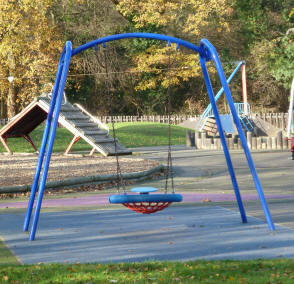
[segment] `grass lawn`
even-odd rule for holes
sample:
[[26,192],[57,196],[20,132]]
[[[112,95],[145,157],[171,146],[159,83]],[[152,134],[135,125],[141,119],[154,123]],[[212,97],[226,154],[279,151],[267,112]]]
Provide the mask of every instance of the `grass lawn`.
[[[0,239],[0,267],[3,264],[17,264],[19,263],[17,259],[15,257]],[[1,275],[0,278],[0,283],[2,283],[1,280]]]
[[0,265],[0,283],[95,283],[214,283],[252,283],[256,284],[277,283],[281,283],[285,284],[294,282],[294,259],[282,260],[262,260],[240,261],[201,261],[179,262],[155,262],[135,263],[113,264],[74,264],[70,265],[62,264],[13,265]]
[[[243,261],[201,261],[179,262],[157,262],[110,264],[50,264],[20,265],[15,257],[0,240],[0,283],[12,283],[16,284],[31,283],[214,283],[252,283],[256,284],[275,283],[294,283],[294,259],[289,259],[259,260]],[[151,146],[160,145],[167,145],[168,141],[168,128],[166,124],[143,123],[120,123],[115,125],[117,130],[117,135],[120,142],[127,147]],[[58,129],[54,149],[54,151],[59,152],[64,151],[72,139],[72,135],[65,129]],[[23,139],[9,139],[8,142],[12,150],[16,152],[33,152],[32,147]],[[185,139],[186,129],[180,127],[172,126],[172,144],[185,144]],[[39,148],[44,127],[40,126],[31,135]],[[75,151],[89,150],[89,146],[84,141],[79,141],[74,148]],[[0,144],[0,152],[4,152],[4,148]]]
[[[168,145],[168,124],[152,123],[137,123],[115,123],[116,135],[120,143],[128,148],[146,146],[157,146]],[[62,152],[66,149],[73,137],[73,135],[67,130],[63,128],[58,128],[54,145],[53,152]],[[25,152],[30,153],[35,151],[28,142],[21,138],[11,138],[7,140],[9,148],[14,152]],[[188,129],[178,126],[171,125],[171,141],[172,145],[186,144],[185,143],[186,132]],[[40,148],[44,126],[39,126],[30,134],[38,149]],[[81,151],[90,150],[91,148],[87,143],[81,140],[75,144],[72,151]],[[5,152],[4,146],[0,142],[0,152]],[[109,125],[110,129],[111,125]]]

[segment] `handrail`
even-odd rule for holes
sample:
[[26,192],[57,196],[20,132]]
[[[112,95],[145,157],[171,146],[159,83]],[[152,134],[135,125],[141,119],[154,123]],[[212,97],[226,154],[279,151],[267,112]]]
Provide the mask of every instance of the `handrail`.
[[239,116],[242,115],[246,114],[245,113],[245,106],[246,106],[248,114],[249,116],[251,113],[251,108],[249,103],[234,103],[234,105]]
[[92,115],[79,104],[75,103],[74,106],[76,106],[78,108],[87,115],[96,123],[102,128],[106,130],[109,135],[109,127],[105,124],[102,122],[97,118]]
[[[229,84],[235,75],[238,70],[245,62],[244,61],[240,61],[232,73],[227,80],[228,85]],[[210,115],[212,110],[212,108],[211,103],[210,103],[201,115],[201,118],[203,118]],[[215,96],[214,98],[216,102],[219,99],[224,91],[224,90],[223,86]]]

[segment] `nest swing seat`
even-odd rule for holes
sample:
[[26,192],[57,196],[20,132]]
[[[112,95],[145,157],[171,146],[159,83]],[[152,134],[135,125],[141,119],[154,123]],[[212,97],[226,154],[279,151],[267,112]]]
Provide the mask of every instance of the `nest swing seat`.
[[147,214],[156,213],[154,212],[160,211],[166,208],[173,202],[182,202],[182,195],[173,193],[153,194],[148,194],[157,191],[157,188],[151,187],[137,187],[130,190],[134,193],[140,193],[138,194],[126,194],[111,195],[109,198],[109,202],[115,204],[121,204],[130,209],[138,213]]

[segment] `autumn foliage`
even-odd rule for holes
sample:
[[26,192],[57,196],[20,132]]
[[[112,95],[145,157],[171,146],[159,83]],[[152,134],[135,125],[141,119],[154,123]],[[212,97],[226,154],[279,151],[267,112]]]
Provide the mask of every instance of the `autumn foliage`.
[[[61,50],[66,40],[70,40],[75,47],[94,39],[112,34],[128,32],[150,32],[164,34],[180,38],[198,45],[201,38],[207,38],[217,49],[227,76],[232,72],[236,61],[245,60],[247,64],[248,91],[250,104],[258,110],[264,108],[277,111],[283,111],[287,109],[289,91],[291,80],[294,75],[294,34],[293,29],[294,17],[293,6],[290,0],[265,1],[261,0],[189,0],[185,1],[171,0],[47,0],[0,0],[0,117],[6,114],[2,107],[7,104],[7,115],[11,117],[29,103],[33,97],[40,95],[47,82],[53,82]],[[166,111],[167,85],[171,83],[173,95],[173,112],[199,113],[208,104],[208,100],[197,55],[182,47],[178,51],[174,45],[167,47],[167,43],[143,39],[131,39],[123,41],[108,43],[106,50],[112,91],[114,95],[113,106],[115,114],[161,114]],[[97,51],[89,50],[73,58],[67,83],[66,90],[69,100],[81,103],[94,113],[105,114],[111,113],[105,90],[105,51],[100,47]],[[233,96],[236,101],[241,100],[240,79],[237,75],[231,84]],[[215,91],[219,89],[219,82],[213,67],[209,66]],[[12,75],[14,79],[11,85],[6,79]]]
[[[24,106],[28,104],[36,95],[39,95],[43,84],[51,81],[54,76],[60,52],[63,45],[56,27],[50,22],[49,9],[52,4],[52,0],[23,0],[19,1],[5,0],[0,0],[0,77],[1,75],[0,91],[1,95],[6,98],[8,106],[8,116],[11,117]],[[8,75],[14,77],[12,89],[8,96],[9,83],[7,79]]]

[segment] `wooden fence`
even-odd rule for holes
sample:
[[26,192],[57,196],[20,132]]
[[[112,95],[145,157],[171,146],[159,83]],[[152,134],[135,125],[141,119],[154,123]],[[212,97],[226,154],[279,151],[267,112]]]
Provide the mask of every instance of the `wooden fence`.
[[[93,116],[96,118],[100,120],[101,122],[106,123],[111,123],[113,120],[115,123],[128,122],[145,122],[164,123],[168,123],[168,116],[166,115],[145,115],[143,116]],[[177,125],[189,119],[196,118],[200,116],[192,115],[171,115],[171,124],[173,124]],[[0,126],[3,125],[7,124],[9,120],[7,119],[0,119]]]
[[[124,122],[149,122],[164,123],[168,123],[168,116],[164,115],[146,115],[142,116],[95,116],[99,119],[104,123],[109,123],[113,120],[115,123]],[[251,115],[252,118],[259,117],[269,123],[286,131],[288,119],[288,113],[256,113]],[[195,119],[199,117],[195,115],[171,115],[171,123],[177,125],[183,122],[188,119]],[[8,119],[0,119],[0,126],[5,125],[8,121]]]
[[[251,132],[246,132],[247,145],[250,150],[289,150],[291,147],[291,140],[284,137],[282,131],[279,131],[275,137],[254,137]],[[208,136],[206,132],[198,132],[194,133],[191,131],[187,131],[186,136],[186,147],[195,147],[196,149],[215,150],[221,150],[223,149],[221,141],[219,137],[212,137]],[[226,138],[226,141],[228,149],[233,150],[242,149],[241,141],[238,135],[234,135],[234,136],[230,138]]]
[[[164,123],[168,123],[168,116],[166,115],[144,115],[142,116],[96,116],[96,119],[97,118],[104,123],[108,123],[112,122],[112,119],[115,123],[128,122],[145,122]],[[192,115],[171,115],[170,120],[171,120],[171,124],[173,124],[177,125],[189,119],[195,118],[200,116]]]
[[260,117],[260,118],[274,126],[283,130],[286,130],[288,121],[288,113],[254,113],[256,114],[251,114],[251,118]]

